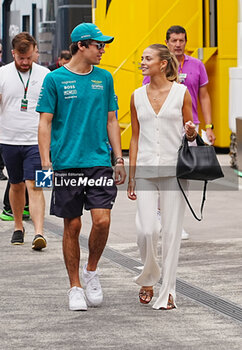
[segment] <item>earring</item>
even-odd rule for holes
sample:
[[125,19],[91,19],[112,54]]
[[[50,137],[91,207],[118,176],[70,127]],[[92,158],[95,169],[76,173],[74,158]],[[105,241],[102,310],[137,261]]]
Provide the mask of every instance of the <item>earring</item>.
[[160,69],[162,73],[164,70],[163,68]]

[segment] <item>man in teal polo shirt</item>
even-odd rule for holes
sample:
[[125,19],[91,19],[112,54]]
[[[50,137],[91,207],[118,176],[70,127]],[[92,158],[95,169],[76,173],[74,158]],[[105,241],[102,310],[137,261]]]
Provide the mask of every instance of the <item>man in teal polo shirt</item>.
[[[125,179],[124,161],[122,157],[119,126],[115,116],[115,111],[118,107],[114,92],[112,75],[107,71],[96,67],[100,62],[104,52],[105,43],[111,43],[115,38],[103,35],[99,29],[93,23],[83,23],[74,28],[71,34],[71,48],[72,59],[68,64],[48,74],[43,84],[37,108],[40,114],[39,135],[39,146],[43,168],[51,168],[49,151],[51,147],[51,157],[54,174],[54,182],[50,213],[64,219],[63,252],[66,266],[70,281],[69,300],[69,310],[87,310],[87,306],[97,306],[102,303],[103,295],[97,272],[97,265],[107,241],[110,223],[110,212],[116,197],[117,190],[116,185],[124,183]],[[79,237],[81,226],[81,217],[84,206],[86,210],[90,210],[93,224],[89,238],[89,255],[87,263],[83,268],[82,279],[85,293],[80,282],[79,271],[80,254]],[[115,154],[116,160],[114,181],[110,158],[110,143]]]

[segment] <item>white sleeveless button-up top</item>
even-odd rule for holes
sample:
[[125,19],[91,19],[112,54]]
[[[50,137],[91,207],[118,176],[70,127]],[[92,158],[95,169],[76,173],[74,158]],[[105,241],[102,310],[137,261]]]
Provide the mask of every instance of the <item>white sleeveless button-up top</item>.
[[178,151],[182,141],[183,131],[183,118],[182,111],[184,96],[186,89],[185,85],[173,82],[172,86],[167,97],[164,102],[158,114],[155,113],[149,100],[147,94],[147,85],[143,86],[135,90],[134,95],[134,102],[139,123],[139,132],[138,151],[136,169],[136,178],[151,178],[169,176],[175,176]]

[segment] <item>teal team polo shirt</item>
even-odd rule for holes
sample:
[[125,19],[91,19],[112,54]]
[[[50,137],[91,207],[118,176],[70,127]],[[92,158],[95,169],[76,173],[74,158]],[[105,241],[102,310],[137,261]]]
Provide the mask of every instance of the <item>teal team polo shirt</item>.
[[87,168],[97,166],[111,166],[110,157],[110,150],[107,129],[108,112],[118,110],[117,100],[115,96],[113,84],[113,78],[109,72],[98,67],[94,66],[91,72],[87,74],[76,74],[63,67],[47,74],[44,80],[36,110],[39,112],[44,112],[53,114],[51,135],[51,154],[53,169],[56,170],[76,168]]

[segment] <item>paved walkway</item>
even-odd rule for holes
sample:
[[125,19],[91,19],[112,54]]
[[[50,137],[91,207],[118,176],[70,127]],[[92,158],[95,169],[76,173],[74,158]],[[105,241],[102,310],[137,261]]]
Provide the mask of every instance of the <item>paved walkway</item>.
[[[128,200],[124,191],[120,191],[112,215],[112,222],[107,249],[100,263],[101,281],[105,297],[103,305],[98,308],[89,308],[87,312],[69,312],[67,298],[68,280],[62,257],[62,220],[48,215],[50,191],[45,191],[47,206],[45,228],[48,245],[47,249],[41,252],[32,251],[33,226],[31,221],[25,222],[26,232],[25,246],[10,246],[10,240],[13,226],[12,222],[0,222],[0,296],[0,349],[7,350],[71,349],[75,350],[82,349],[166,349],[170,350],[193,349],[241,349],[242,339],[242,290],[241,285],[242,267],[242,191],[208,191],[203,222],[199,223],[194,220],[187,209],[184,228],[190,233],[190,239],[182,242],[178,272],[178,294],[177,299],[178,309],[169,311],[152,310],[151,306],[140,305],[138,301],[138,286],[131,281],[138,272],[140,264],[136,243],[134,223],[135,203]],[[81,243],[85,247],[90,225],[90,216],[86,212],[83,219],[83,233]],[[190,196],[193,203],[199,203],[201,195],[200,191],[191,191]],[[0,181],[1,201],[6,182]],[[81,263],[85,263],[87,252],[83,247]],[[228,156],[220,156],[222,164],[228,164]],[[225,315],[229,309],[231,316]],[[158,294],[159,286],[154,291]]]

